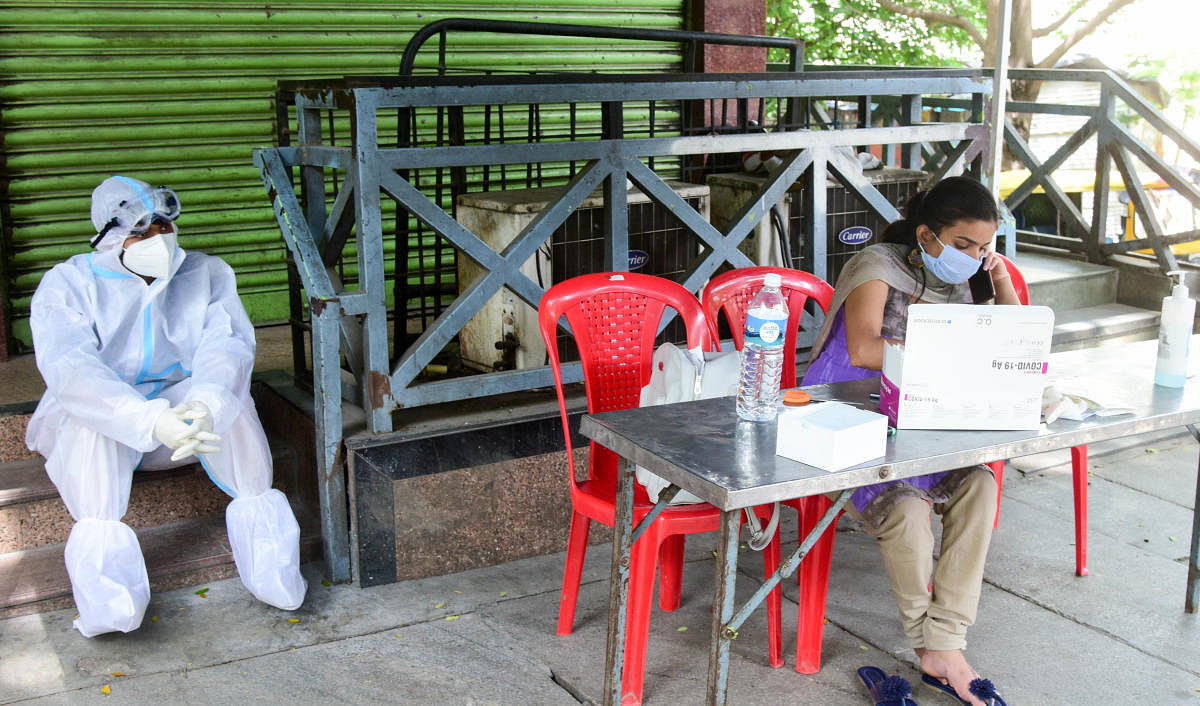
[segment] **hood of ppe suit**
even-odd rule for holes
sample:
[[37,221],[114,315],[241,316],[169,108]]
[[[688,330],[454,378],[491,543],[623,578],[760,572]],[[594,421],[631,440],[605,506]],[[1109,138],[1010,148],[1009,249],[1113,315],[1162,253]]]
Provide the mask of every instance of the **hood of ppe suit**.
[[[154,211],[153,196],[158,189],[141,180],[123,176],[113,176],[106,179],[93,190],[91,204],[91,221],[98,234],[122,211],[122,203],[140,202],[148,211]],[[126,274],[137,274],[122,263],[123,243],[131,235],[129,227],[115,224],[95,246],[98,253],[94,262],[99,266],[111,271]],[[168,279],[177,270],[185,255],[184,249],[173,245],[168,274],[161,279]],[[178,228],[172,222],[172,229],[177,236]]]
[[180,211],[179,201],[174,191],[165,187],[152,187],[145,182],[125,176],[114,176],[105,180],[92,192],[91,219],[97,235],[92,244],[103,250],[114,247],[108,242],[111,238],[120,242],[131,234],[144,233],[154,219],[174,222]]
[[[91,221],[98,234],[117,214],[122,203],[139,199],[150,193],[153,189],[145,182],[124,176],[114,176],[106,179],[93,190],[91,201]],[[102,251],[117,248],[130,233],[128,229],[118,226],[111,229],[107,235],[97,244],[97,248]]]

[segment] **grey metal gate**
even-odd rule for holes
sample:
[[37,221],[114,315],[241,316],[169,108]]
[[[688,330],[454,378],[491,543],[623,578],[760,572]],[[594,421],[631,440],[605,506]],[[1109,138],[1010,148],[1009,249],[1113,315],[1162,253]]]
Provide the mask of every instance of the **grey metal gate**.
[[[626,178],[678,218],[702,244],[683,281],[694,292],[723,265],[751,265],[737,246],[797,179],[808,173],[807,202],[818,250],[825,239],[825,175],[834,177],[889,221],[897,217],[894,206],[845,161],[838,148],[877,144],[906,144],[906,166],[918,166],[920,144],[946,144],[947,164],[969,164],[977,174],[990,130],[982,121],[984,98],[991,92],[991,80],[980,70],[901,70],[889,72],[816,72],[788,75],[771,74],[607,77],[410,77],[367,81],[350,80],[294,87],[298,134],[294,146],[257,150],[254,155],[306,293],[313,322],[312,343],[326,554],[334,578],[345,578],[346,536],[344,489],[338,465],[342,425],[342,355],[347,357],[372,433],[391,430],[393,409],[552,386],[551,370],[544,367],[425,382],[418,376],[489,298],[505,287],[535,309],[545,290],[520,269],[574,208],[597,188],[603,193],[607,232],[605,268],[624,270],[628,251]],[[453,219],[446,204],[433,201],[404,175],[411,170],[566,162],[583,164],[556,199],[510,244],[498,252]],[[896,96],[912,124],[884,127],[661,137],[625,127],[646,124],[633,118],[641,107],[658,101],[751,100],[767,102],[769,114],[786,116],[789,106],[828,96]],[[383,217],[385,201],[422,222],[483,270],[394,361],[390,361],[383,244],[395,225]],[[534,143],[413,146],[398,143],[396,126],[444,111],[461,116],[476,106],[572,105],[601,111],[602,134],[584,139],[553,138]],[[647,163],[650,159],[738,153],[768,149],[784,156],[784,163],[731,222],[715,227],[688,206]],[[920,124],[922,95],[971,95],[974,109],[967,123]],[[357,288],[347,290],[329,273],[343,247],[353,241]],[[340,111],[353,127],[350,144],[328,144],[322,131],[322,117]],[[328,174],[338,173],[340,189],[327,193]],[[580,380],[578,367],[565,366],[564,379]]]

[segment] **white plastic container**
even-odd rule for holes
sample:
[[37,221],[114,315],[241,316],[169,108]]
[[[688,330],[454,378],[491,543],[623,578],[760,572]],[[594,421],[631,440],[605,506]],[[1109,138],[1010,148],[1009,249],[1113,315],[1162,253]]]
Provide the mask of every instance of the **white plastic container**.
[[1190,298],[1187,286],[1183,282],[1183,271],[1172,271],[1167,273],[1170,276],[1179,276],[1179,281],[1172,289],[1172,295],[1163,298],[1161,314],[1155,381],[1156,385],[1179,388],[1184,386],[1187,376],[1187,360],[1190,340],[1193,330],[1196,302]]
[[881,414],[856,408],[839,402],[821,402],[798,407],[786,407],[779,413],[777,431],[776,454],[832,472],[837,471],[884,456],[886,452],[887,432],[887,417]]

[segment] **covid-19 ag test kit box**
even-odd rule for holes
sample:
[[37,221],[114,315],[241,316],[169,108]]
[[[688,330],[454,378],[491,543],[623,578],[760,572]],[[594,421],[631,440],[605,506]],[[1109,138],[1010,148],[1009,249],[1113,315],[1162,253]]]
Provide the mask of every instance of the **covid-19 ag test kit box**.
[[1032,430],[1040,426],[1042,391],[1046,384],[1054,317],[1052,310],[1044,306],[1022,306],[951,304],[913,304],[909,309],[905,345],[886,345],[883,365],[879,408],[898,429]]

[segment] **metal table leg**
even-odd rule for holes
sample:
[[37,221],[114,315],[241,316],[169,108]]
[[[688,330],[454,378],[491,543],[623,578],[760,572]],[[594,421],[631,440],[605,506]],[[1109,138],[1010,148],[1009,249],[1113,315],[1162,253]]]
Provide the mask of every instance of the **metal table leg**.
[[741,626],[781,580],[795,572],[803,559],[832,523],[855,490],[845,489],[813,529],[797,548],[735,613],[734,600],[741,510],[723,512],[719,530],[713,624],[710,645],[708,688],[708,704],[720,705],[725,703],[727,690],[730,643],[736,637]]
[[614,517],[612,557],[610,571],[610,587],[604,693],[604,703],[608,706],[621,703],[621,681],[624,662],[631,556],[631,549],[633,541],[633,513],[635,482],[633,464],[622,458],[618,460],[618,481]]
[[[1200,607],[1200,466],[1198,466],[1196,496],[1193,508],[1193,523],[1190,554],[1188,568],[1187,588],[1185,598],[1185,612],[1190,613],[1196,613]],[[1188,429],[1196,439],[1200,442],[1200,429],[1195,425],[1187,425]]]
[[718,531],[718,543],[716,563],[716,577],[714,593],[712,631],[710,637],[710,653],[708,670],[707,703],[722,706],[725,702],[729,664],[730,642],[737,637],[737,628],[727,626],[733,615],[739,539],[742,509],[722,511]]

